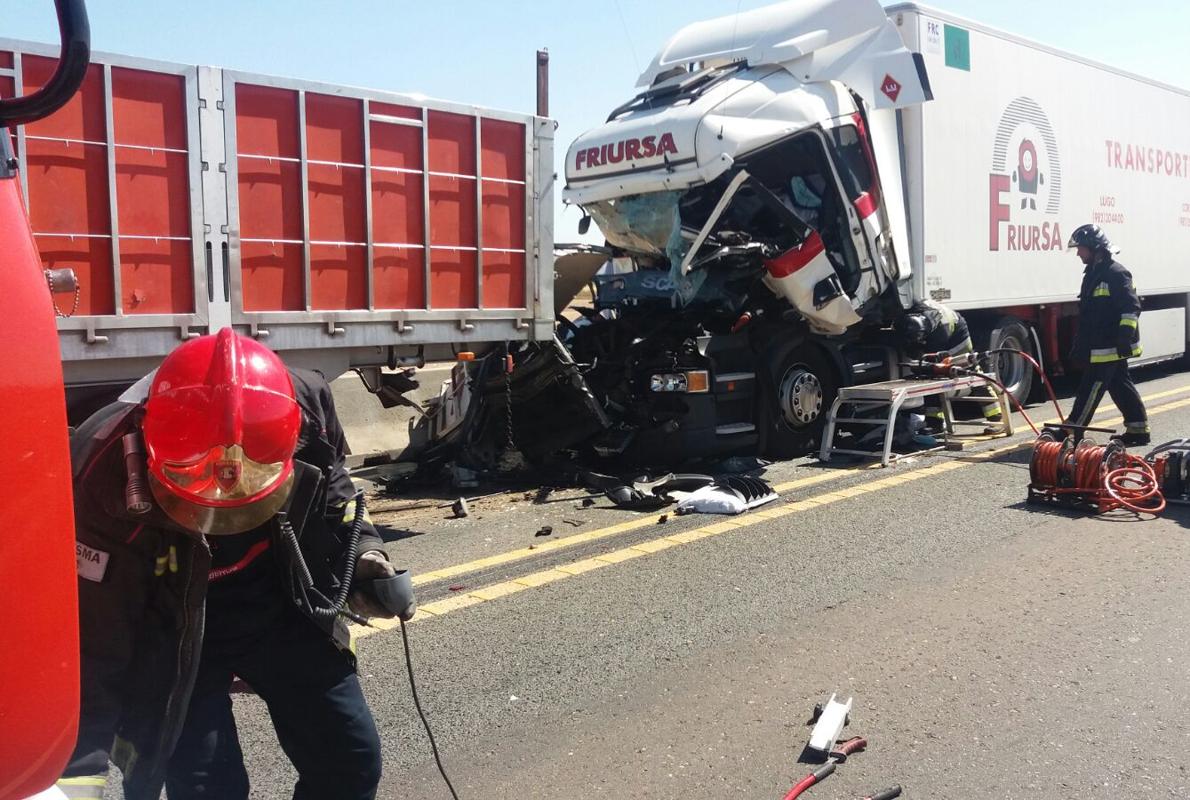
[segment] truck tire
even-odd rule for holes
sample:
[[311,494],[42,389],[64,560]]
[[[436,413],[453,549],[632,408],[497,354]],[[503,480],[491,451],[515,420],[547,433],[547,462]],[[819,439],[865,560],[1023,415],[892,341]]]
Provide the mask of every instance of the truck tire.
[[764,388],[761,406],[761,449],[764,456],[775,459],[787,459],[804,454],[818,445],[828,412],[837,395],[840,384],[839,370],[826,353],[813,345],[802,343],[791,348],[777,351],[770,357],[768,364],[768,385]]
[[[985,335],[980,337],[982,343],[976,346],[981,350],[986,351],[1004,348],[1019,350],[1036,357],[1031,331],[1026,323],[1015,317],[1001,317]],[[998,354],[994,362],[1000,379],[1020,404],[1024,405],[1031,393],[1035,376],[1033,367],[1026,360],[1007,354]]]

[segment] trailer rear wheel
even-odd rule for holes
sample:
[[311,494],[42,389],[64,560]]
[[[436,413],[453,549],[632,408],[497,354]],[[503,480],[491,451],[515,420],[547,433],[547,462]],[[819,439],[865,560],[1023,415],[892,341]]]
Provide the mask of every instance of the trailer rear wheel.
[[837,394],[840,382],[836,367],[821,350],[811,345],[802,344],[782,353],[775,353],[770,363],[770,381],[762,406],[762,451],[765,456],[781,459],[802,455],[817,444],[825,423],[825,418]]
[[[983,350],[1011,349],[1024,352],[1035,357],[1032,334],[1026,323],[1014,317],[1003,317],[996,322],[993,328],[982,337],[986,342],[986,346],[979,348]],[[1033,367],[1025,360],[1007,353],[996,355],[994,363],[1000,380],[1009,390],[1012,395],[1023,405],[1030,395],[1035,377]]]

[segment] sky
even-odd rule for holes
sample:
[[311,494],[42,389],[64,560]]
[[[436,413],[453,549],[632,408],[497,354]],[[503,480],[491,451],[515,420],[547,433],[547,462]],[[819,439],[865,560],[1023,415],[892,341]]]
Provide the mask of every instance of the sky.
[[[551,55],[551,115],[557,120],[556,159],[559,174],[567,145],[579,134],[602,123],[610,110],[632,97],[637,77],[667,38],[686,24],[767,5],[769,0],[498,0],[186,0],[88,0],[93,50],[424,95],[457,102],[531,113],[535,107],[535,51],[547,47]],[[1185,45],[1190,27],[1190,3],[1177,0],[1013,0],[933,0],[927,5],[1139,74],[1190,89],[1190,48]],[[52,0],[8,0],[0,31],[4,37],[49,42],[58,40]],[[575,241],[579,211],[562,207],[559,198],[555,215],[556,241]]]

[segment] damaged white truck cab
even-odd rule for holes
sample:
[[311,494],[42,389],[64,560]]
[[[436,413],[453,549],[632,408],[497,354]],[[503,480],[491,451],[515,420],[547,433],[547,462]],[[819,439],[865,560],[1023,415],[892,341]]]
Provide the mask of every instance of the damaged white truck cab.
[[[639,437],[650,439],[646,423],[662,419],[667,450],[677,441],[692,440],[681,456],[757,447],[780,456],[804,446],[816,435],[824,410],[840,383],[853,381],[858,371],[887,364],[873,331],[913,300],[896,110],[932,99],[923,60],[904,46],[900,33],[876,0],[796,0],[685,27],[668,41],[637,81],[641,92],[611,113],[606,124],[580,136],[567,151],[565,201],[582,207],[633,269],[602,281],[591,328],[619,325],[633,330],[633,347],[651,357],[630,360],[638,371],[669,362],[668,373],[697,366],[711,377],[706,394],[656,399],[685,410],[685,418],[645,411]],[[641,394],[660,393],[651,375],[622,375]],[[570,347],[580,363],[588,355],[580,329]],[[632,318],[643,314],[654,324],[647,330]],[[597,395],[616,395],[608,386],[591,386]],[[668,313],[671,324],[658,329],[657,320]],[[666,342],[650,349],[647,337]],[[614,359],[605,346],[594,351]]]

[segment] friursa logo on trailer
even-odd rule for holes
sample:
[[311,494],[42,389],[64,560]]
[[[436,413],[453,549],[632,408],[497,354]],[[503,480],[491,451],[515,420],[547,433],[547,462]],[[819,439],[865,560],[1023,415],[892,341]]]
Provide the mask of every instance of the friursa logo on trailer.
[[1029,251],[1061,250],[1065,247],[1057,217],[1060,209],[1062,177],[1061,164],[1055,135],[1048,118],[1037,103],[1029,97],[1017,97],[1005,109],[997,129],[989,184],[990,250]]

